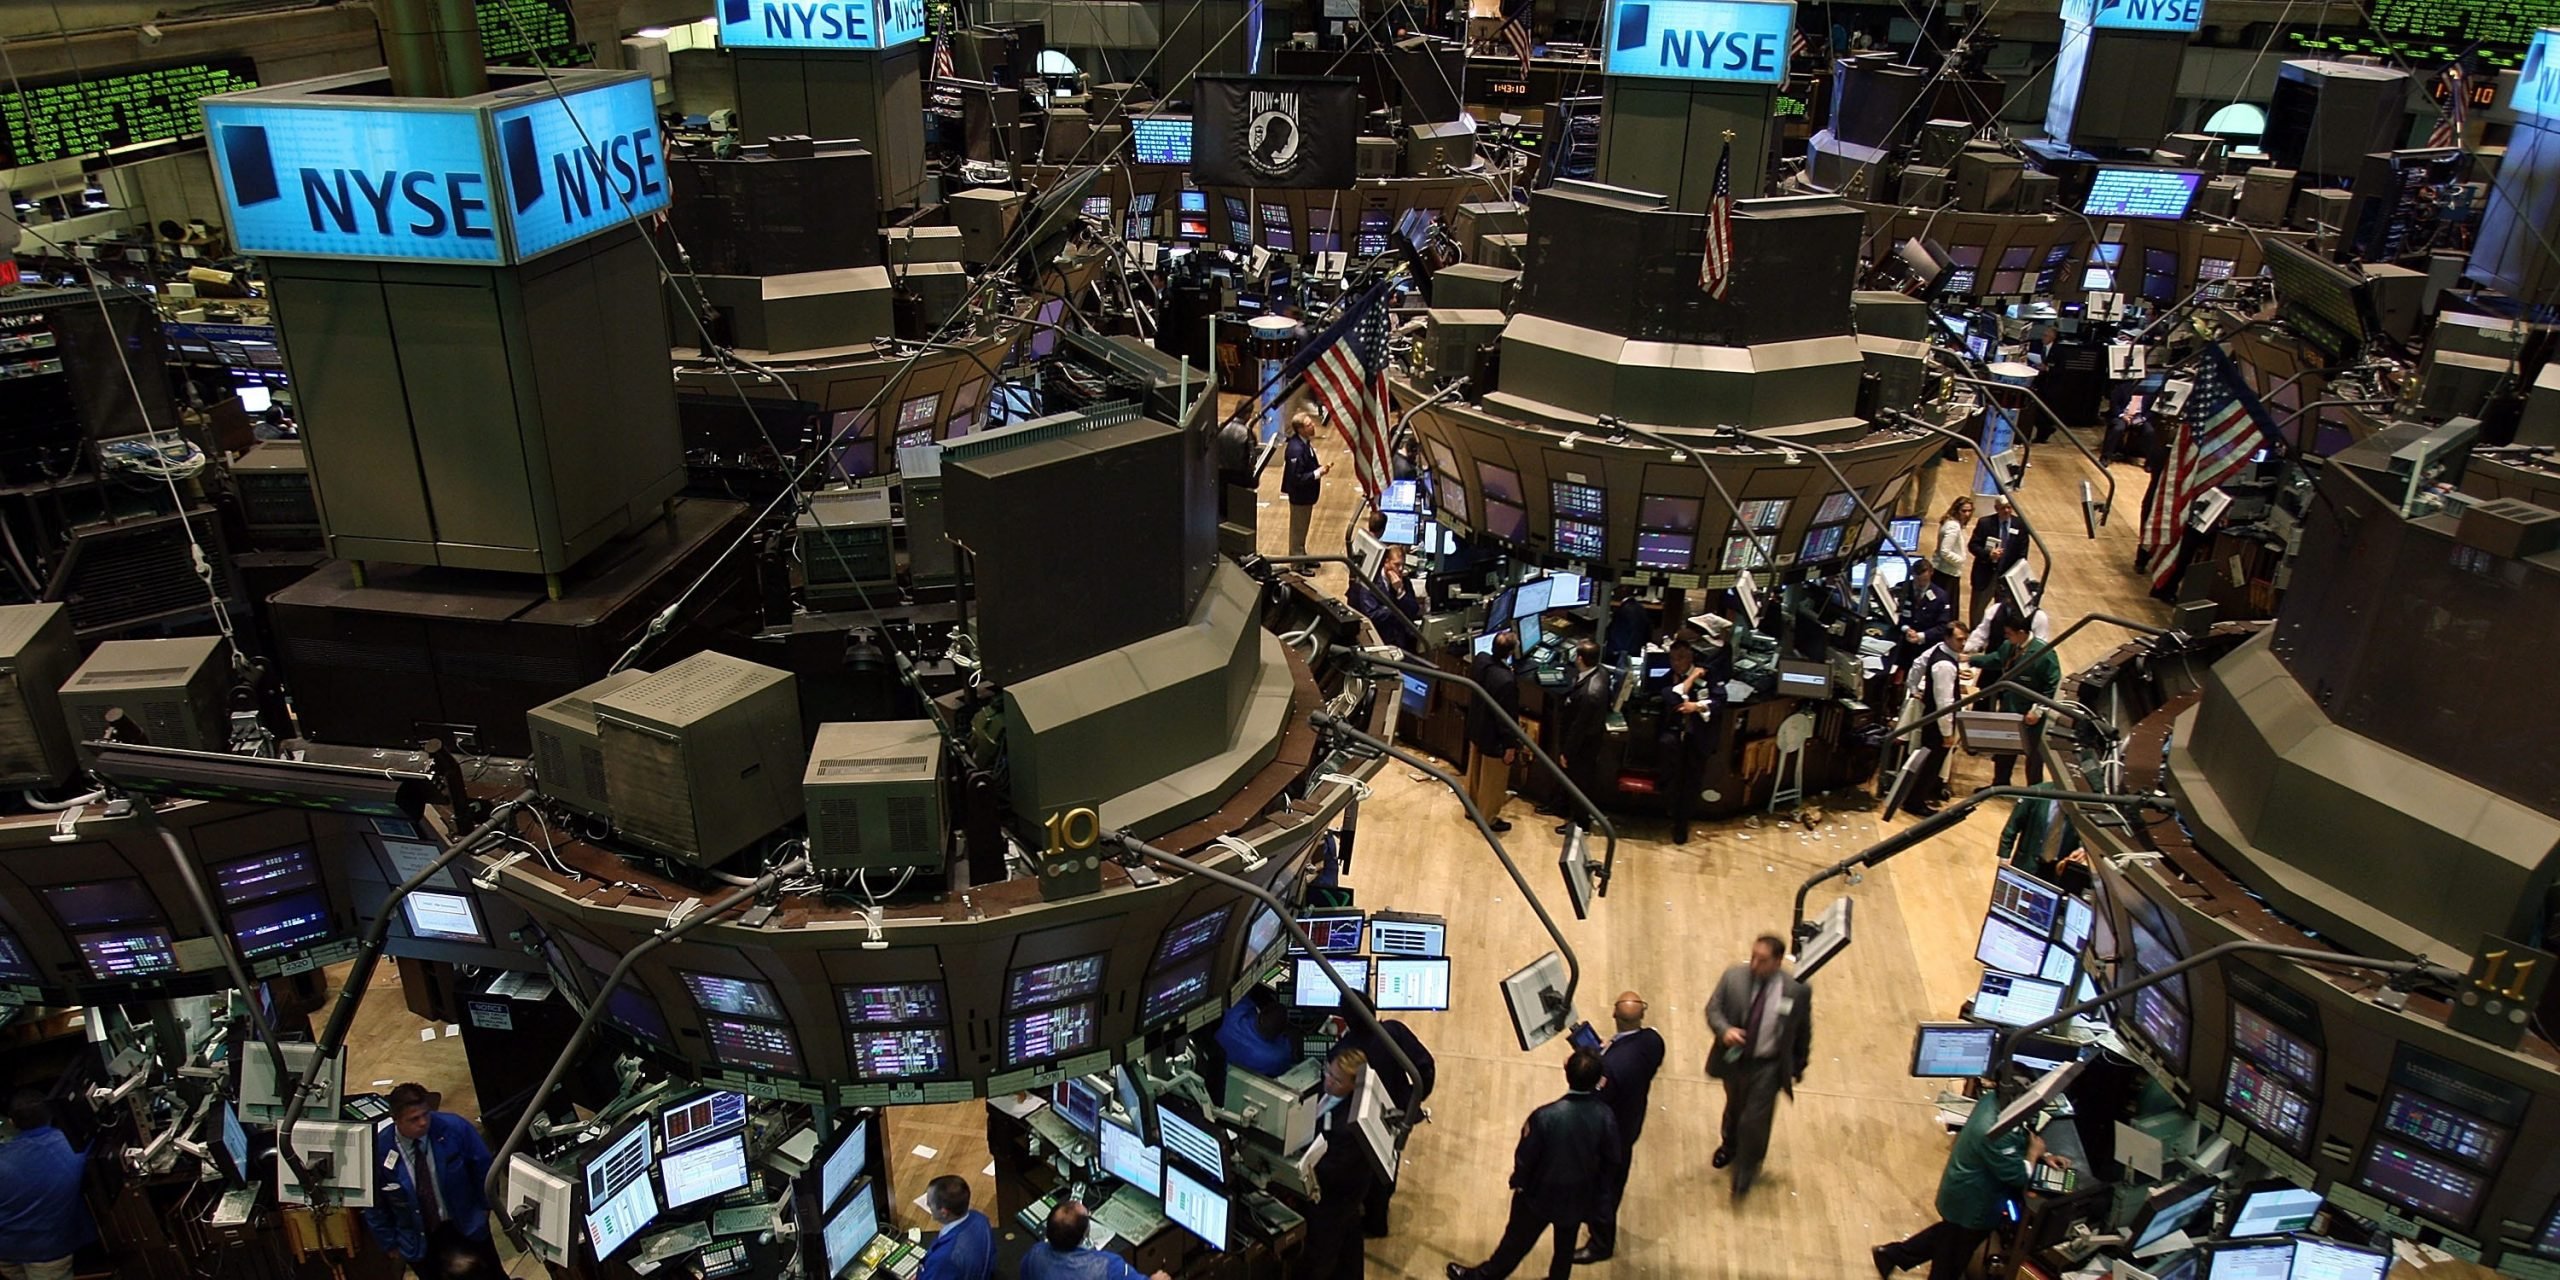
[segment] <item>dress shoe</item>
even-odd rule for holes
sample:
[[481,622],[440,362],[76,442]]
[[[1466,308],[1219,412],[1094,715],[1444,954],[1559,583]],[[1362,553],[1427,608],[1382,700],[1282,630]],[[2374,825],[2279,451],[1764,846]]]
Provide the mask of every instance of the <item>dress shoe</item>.
[[1446,1268],[1447,1280],[1479,1280],[1482,1275],[1480,1269],[1451,1261]]
[[1572,829],[1572,824],[1568,822],[1558,824],[1553,830],[1555,834],[1562,835],[1569,834]]
[[1572,1255],[1572,1262],[1577,1265],[1589,1265],[1606,1261],[1613,1256],[1613,1252],[1586,1245]]
[[1512,829],[1511,824],[1506,821],[1497,819],[1488,824],[1491,830],[1496,833],[1506,833]]
[[1737,1179],[1732,1186],[1731,1195],[1731,1202],[1738,1204],[1745,1199],[1751,1188],[1751,1181]]
[[1690,832],[1686,827],[1676,828],[1673,834],[1673,842],[1677,845],[1686,845],[1690,839]]
[[1880,1278],[1887,1280],[1898,1270],[1888,1259],[1883,1245],[1871,1247],[1871,1257]]
[[1720,1146],[1714,1151],[1711,1162],[1714,1169],[1724,1169],[1730,1165],[1732,1158],[1729,1148]]

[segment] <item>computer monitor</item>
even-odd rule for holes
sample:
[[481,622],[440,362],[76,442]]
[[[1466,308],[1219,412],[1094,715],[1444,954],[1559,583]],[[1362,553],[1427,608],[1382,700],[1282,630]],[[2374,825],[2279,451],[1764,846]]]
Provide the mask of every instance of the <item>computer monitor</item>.
[[0,929],[0,983],[34,981],[37,976],[36,967],[21,941],[6,929]]
[[1831,669],[1828,663],[1791,659],[1779,659],[1776,669],[1776,692],[1790,696],[1824,701],[1831,697],[1833,691]]
[[706,1094],[662,1109],[659,1116],[663,1149],[672,1152],[703,1143],[745,1128],[748,1122],[747,1098],[744,1094],[724,1091]]
[[866,1171],[868,1166],[869,1120],[863,1119],[857,1121],[838,1135],[833,1144],[827,1147],[817,1161],[820,1174],[818,1185],[819,1209],[831,1210]]
[[907,1028],[903,1029],[861,1029],[852,1033],[856,1073],[866,1079],[906,1079],[936,1077],[948,1073],[950,1060],[950,1031],[938,1028]]
[[665,1206],[671,1209],[742,1188],[749,1183],[745,1133],[734,1134],[662,1156],[659,1167],[665,1194]]
[[2384,1280],[2391,1268],[2392,1256],[2381,1251],[2351,1246],[2324,1237],[2297,1235],[2294,1241],[2294,1252],[2288,1280]]
[[1449,1007],[1451,988],[1451,962],[1445,958],[1382,957],[1375,959],[1374,1007],[1380,1011],[1446,1011]]
[[1105,1173],[1150,1195],[1161,1197],[1163,1190],[1163,1161],[1161,1148],[1146,1144],[1135,1130],[1113,1117],[1105,1116],[1102,1121],[1100,1137],[1100,1159]]
[[1995,872],[1995,885],[1990,906],[1991,911],[2015,922],[2042,938],[2051,939],[2061,919],[2063,894],[2058,887],[2010,867],[2002,866]]
[[2488,1189],[2488,1178],[2437,1158],[2414,1145],[2386,1135],[2373,1138],[2356,1172],[2355,1185],[2391,1204],[2460,1230],[2468,1230]]
[[1141,988],[1141,1028],[1151,1028],[1174,1019],[1201,1005],[1210,996],[1211,956],[1201,957],[1149,974]]
[[2075,954],[2085,949],[2094,929],[2094,911],[2089,903],[2076,897],[2065,899],[2062,929],[2056,939],[2063,949]]
[[655,1219],[660,1209],[652,1181],[646,1176],[651,1164],[650,1138],[653,1127],[644,1122],[632,1126],[624,1135],[612,1141],[585,1165],[586,1219],[591,1248],[598,1263],[606,1260]]
[[254,1179],[255,1172],[249,1165],[250,1152],[247,1134],[232,1103],[226,1099],[216,1102],[212,1139],[207,1145],[214,1162],[228,1180],[235,1185],[248,1186]]
[[2324,1201],[2321,1193],[2282,1183],[2255,1186],[2243,1194],[2226,1234],[2237,1238],[2283,1234],[2308,1229]]
[[1103,1093],[1085,1078],[1071,1077],[1059,1081],[1052,1087],[1051,1104],[1075,1130],[1090,1136],[1095,1135],[1101,1120]]
[[1159,115],[1131,120],[1131,138],[1137,163],[1149,165],[1186,166],[1191,163],[1193,144],[1193,122],[1189,117]]
[[321,885],[318,871],[307,846],[294,845],[213,866],[216,895],[224,907],[235,907],[291,891],[315,889]]
[[1382,493],[1379,505],[1381,510],[1388,513],[1416,514],[1421,511],[1419,484],[1415,479],[1391,480]]
[[161,919],[155,898],[141,879],[130,877],[82,884],[49,886],[39,890],[49,909],[66,929],[77,931]]
[[[1188,1109],[1188,1105],[1168,1096],[1159,1099],[1156,1108],[1162,1151],[1174,1160],[1186,1163],[1215,1181],[1223,1181],[1226,1175],[1223,1142],[1202,1118]],[[1173,1161],[1167,1161],[1167,1170],[1174,1167]]]
[[2043,1073],[2014,1100],[2004,1106],[1994,1120],[1991,1133],[1996,1136],[2028,1123],[2066,1089],[2085,1069],[2087,1060],[2073,1059]]
[[860,1253],[879,1233],[876,1201],[867,1182],[838,1209],[825,1219],[822,1236],[825,1260],[830,1278],[843,1276],[853,1265]]
[[2218,1184],[2212,1177],[2199,1177],[2157,1188],[2149,1193],[2128,1225],[2127,1234],[2131,1251],[2137,1255],[2181,1232],[2209,1207]]
[[369,1122],[302,1119],[293,1127],[290,1145],[313,1177],[307,1187],[284,1159],[284,1146],[280,1141],[275,1154],[278,1198],[286,1203],[309,1204],[326,1201],[345,1207],[367,1208],[374,1204],[376,1171],[373,1158],[374,1126]]
[[404,918],[411,935],[420,939],[485,944],[490,940],[473,898],[465,893],[418,889],[401,899]]
[[[1976,960],[1992,969],[2014,974],[2042,976],[2049,947],[2044,939],[2009,920],[1995,915],[1986,917],[1977,945]],[[2067,975],[2058,981],[2069,981]]]
[[[1293,1002],[1299,1008],[1333,1009],[1343,1005],[1342,990],[1324,976],[1317,957],[1301,956],[1295,962]],[[1324,957],[1344,984],[1366,997],[1368,992],[1369,962],[1365,957]]]
[[1910,1075],[1921,1078],[1977,1078],[1989,1070],[1999,1033],[1998,1028],[1971,1023],[1920,1023],[1915,1034]]
[[625,1032],[662,1048],[672,1048],[674,1042],[659,1005],[647,993],[625,984],[606,996],[604,1019]]
[[74,942],[93,977],[104,982],[175,971],[174,943],[168,928],[154,927],[131,927],[74,935]]
[[2060,984],[2014,974],[1990,971],[1983,975],[1972,1004],[1972,1016],[1984,1021],[2015,1027],[2027,1026],[2050,1017],[2061,1007],[2065,988]]
[[1169,927],[1160,940],[1153,963],[1159,966],[1168,966],[1190,958],[1213,945],[1222,934],[1230,913],[1227,908],[1223,907]]
[[697,1005],[710,1012],[775,1021],[785,1020],[786,1016],[771,985],[761,980],[700,972],[679,971],[679,977]]
[[1197,1236],[1213,1248],[1223,1250],[1228,1246],[1229,1201],[1221,1188],[1199,1180],[1179,1164],[1168,1164],[1163,1170],[1163,1206],[1166,1218]]
[[855,1025],[890,1026],[939,1023],[945,1018],[945,985],[937,981],[925,981],[853,986],[838,989],[846,1021]]
[[[1360,952],[1367,922],[1365,914],[1356,910],[1343,911],[1312,911],[1301,914],[1298,921],[1318,950],[1328,954],[1352,954]],[[1306,954],[1293,937],[1288,948],[1292,955]]]
[[701,1022],[714,1059],[723,1065],[792,1076],[802,1075],[802,1062],[796,1036],[790,1026],[725,1017],[706,1017]]
[[231,933],[243,959],[253,959],[301,948],[322,941],[334,931],[325,891],[313,889],[270,899],[230,910]]
[[1009,973],[1007,1007],[1017,1009],[1085,998],[1099,989],[1105,972],[1107,953],[1096,954],[1034,965],[1013,970]]
[[1446,925],[1443,916],[1414,913],[1401,913],[1381,910],[1369,918],[1369,950],[1380,956],[1436,957],[1446,955]]
[[1550,610],[1576,608],[1589,605],[1592,601],[1595,587],[1594,581],[1587,575],[1565,570],[1557,570],[1548,575],[1550,584],[1548,606]]
[[2204,176],[2195,170],[2102,167],[2096,170],[2081,210],[2089,218],[2144,218],[2173,220],[2185,218]]
[[1009,1068],[1049,1060],[1090,1049],[1097,1035],[1097,1011],[1095,1001],[1086,1001],[1010,1015],[1005,1019],[1002,1028],[1004,1061]]
[[2202,1247],[2205,1280],[2290,1280],[2295,1250],[2294,1242],[2288,1239],[2268,1240],[2229,1240],[2208,1242]]

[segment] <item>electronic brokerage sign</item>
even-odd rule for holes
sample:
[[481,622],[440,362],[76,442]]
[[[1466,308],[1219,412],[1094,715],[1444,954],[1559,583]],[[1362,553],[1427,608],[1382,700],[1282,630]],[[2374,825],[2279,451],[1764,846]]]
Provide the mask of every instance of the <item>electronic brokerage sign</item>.
[[2200,29],[2205,0],[2065,0],[2062,13],[2067,28],[2077,26],[2109,31],[2192,33]]
[[370,89],[378,72],[208,99],[203,108],[213,160],[235,241],[247,253],[493,265],[520,262],[668,206],[670,197],[650,86],[636,72],[558,72],[567,88],[556,96],[546,84],[431,104],[347,94],[349,83]]
[[1612,0],[1605,73],[1615,75],[1779,85],[1786,81],[1794,5],[1763,0]]
[[925,0],[722,0],[719,13],[721,45],[728,48],[869,50],[892,48],[921,39],[926,25]]

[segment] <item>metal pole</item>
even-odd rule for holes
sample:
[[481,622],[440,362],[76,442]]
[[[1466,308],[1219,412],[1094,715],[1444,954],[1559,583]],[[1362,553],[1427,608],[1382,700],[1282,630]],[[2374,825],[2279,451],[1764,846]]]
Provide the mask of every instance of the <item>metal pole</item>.
[[[1949,374],[1950,379],[1962,384],[2023,392],[2056,424],[2058,430],[2095,469],[2106,484],[2105,513],[2112,517],[2116,485],[2111,469],[2088,448],[2032,388],[1992,382],[1959,374]],[[1945,350],[1932,346],[1931,351]]]
[[2001,497],[2007,501],[2037,551],[2044,558],[2044,573],[2036,577],[2034,598],[2027,602],[2030,609],[2038,605],[2051,576],[2052,554],[2033,523],[2028,519],[2011,486],[1994,459],[1983,453],[1980,443],[1957,432],[1905,411],[1886,411],[1879,417],[1899,421],[1959,443],[1979,456],[1984,472],[1990,476]]
[[[2079,711],[2053,699],[2026,689],[2005,676],[1991,685],[1983,687],[1956,705],[1889,730],[1887,739],[1906,737],[1912,731],[1951,717],[1966,705],[1979,702],[1994,692],[2015,692],[2040,706],[2055,710],[2076,722],[2096,723]],[[2175,637],[2177,632],[2109,615],[2093,613],[2085,616],[2048,641],[2034,641],[2011,665],[2017,665],[2049,649],[2057,649],[2060,643],[2093,622],[2107,622],[2156,637]]]
[[1360,731],[1328,713],[1320,712],[1311,717],[1316,726],[1340,732],[1352,740],[1424,772],[1457,795],[1466,812],[1522,894],[1568,966],[1568,983],[1565,995],[1568,1005],[1577,990],[1580,972],[1578,957],[1491,827],[1484,814],[1458,780],[1428,760]]
[[2021,787],[2002,786],[1982,788],[1908,828],[1895,833],[1808,878],[1796,889],[1791,933],[1800,940],[1809,932],[1805,920],[1805,903],[1812,889],[1821,883],[1882,862],[1964,821],[1975,808],[1995,798],[2026,798],[2049,799],[2077,805],[2100,807],[2140,806],[2169,810],[2175,808],[2164,797],[2041,791]]
[[2422,974],[2447,982],[2459,982],[2461,973],[2421,958],[2410,961],[2391,961],[2252,940],[2236,940],[2222,943],[2119,986],[2110,987],[2094,1000],[2077,1002],[2034,1024],[2001,1031],[1993,1059],[1995,1066],[2007,1059],[2014,1043],[2131,994],[2230,954],[2268,955],[2305,964],[2367,971],[2399,976]]

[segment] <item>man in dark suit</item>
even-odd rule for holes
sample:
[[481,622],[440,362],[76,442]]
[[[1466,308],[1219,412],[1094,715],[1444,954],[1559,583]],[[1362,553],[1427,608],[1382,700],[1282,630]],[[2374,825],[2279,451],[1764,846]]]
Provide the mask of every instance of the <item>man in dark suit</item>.
[[[1322,477],[1329,468],[1318,462],[1313,442],[1318,429],[1317,418],[1311,413],[1302,412],[1291,420],[1284,458],[1282,489],[1289,506],[1288,533],[1288,555],[1307,556],[1307,540],[1314,508],[1320,499]],[[1306,566],[1294,566],[1297,572],[1305,572]]]
[[1906,670],[1913,659],[1946,636],[1947,628],[1957,617],[1956,603],[1948,584],[1936,580],[1935,570],[1926,558],[1912,560],[1911,573],[1905,584],[1901,618],[1902,640],[1894,656],[1894,667],[1898,672]]
[[[1389,1018],[1379,1022],[1380,1028],[1414,1066],[1415,1075],[1409,1078],[1396,1064],[1396,1060],[1363,1025],[1355,1024],[1334,1044],[1330,1061],[1358,1053],[1398,1110],[1411,1114],[1425,1104],[1436,1086],[1436,1060],[1416,1034],[1401,1020]],[[1373,1181],[1367,1193],[1363,1217],[1364,1234],[1372,1239],[1388,1236],[1394,1185],[1382,1178]]]
[[492,1158],[476,1127],[466,1119],[437,1110],[434,1097],[421,1085],[403,1082],[387,1098],[392,1120],[376,1131],[375,1171],[379,1184],[374,1205],[362,1212],[376,1240],[406,1261],[419,1280],[450,1280],[468,1275],[498,1280],[504,1272],[492,1241],[483,1189]]
[[1370,1064],[1365,1052],[1356,1048],[1335,1052],[1325,1065],[1321,1086],[1326,1108],[1318,1123],[1318,1133],[1328,1144],[1314,1169],[1319,1196],[1307,1218],[1306,1251],[1296,1275],[1301,1280],[1332,1280],[1365,1275],[1364,1215],[1382,1182],[1362,1139],[1354,1130],[1354,1116],[1348,1101]]
[[1670,793],[1669,806],[1675,844],[1688,843],[1690,812],[1697,800],[1715,738],[1713,723],[1723,704],[1725,682],[1718,669],[1722,664],[1701,663],[1694,648],[1687,641],[1675,641],[1670,650],[1671,680],[1658,695],[1658,730]]
[[1658,1032],[1642,1024],[1649,1005],[1637,992],[1629,991],[1620,994],[1613,1009],[1616,1032],[1601,1052],[1604,1076],[1599,1095],[1610,1109],[1627,1152],[1601,1213],[1591,1220],[1589,1244],[1573,1258],[1578,1265],[1608,1260],[1614,1253],[1618,1212],[1631,1166],[1633,1149],[1645,1126],[1651,1085],[1665,1059],[1665,1045]]
[[1512,1198],[1505,1231],[1491,1259],[1472,1267],[1453,1262],[1446,1267],[1449,1280],[1505,1280],[1527,1255],[1541,1234],[1552,1235],[1553,1250],[1547,1275],[1550,1280],[1568,1280],[1574,1260],[1574,1241],[1580,1224],[1597,1218],[1622,1171],[1626,1154],[1611,1110],[1597,1092],[1604,1073],[1600,1055],[1585,1050],[1575,1052],[1565,1065],[1569,1094],[1534,1111],[1524,1124],[1510,1180]]
[[1715,1039],[1707,1065],[1707,1074],[1722,1081],[1726,1093],[1721,1142],[1711,1161],[1716,1168],[1731,1168],[1733,1199],[1742,1199],[1756,1179],[1765,1158],[1778,1095],[1800,1081],[1809,1062],[1812,1018],[1810,988],[1783,972],[1786,942],[1775,934],[1756,938],[1749,961],[1726,970],[1707,1006],[1707,1018]]
[[[1586,639],[1575,647],[1575,677],[1565,696],[1558,743],[1560,762],[1574,785],[1597,806],[1605,801],[1599,765],[1606,738],[1613,691],[1609,672],[1601,665],[1600,646]],[[1556,827],[1557,834],[1564,834],[1574,822],[1587,822],[1588,815],[1578,812],[1568,798],[1563,804],[1569,821]]]
[[1521,704],[1514,667],[1519,645],[1517,632],[1507,627],[1496,636],[1490,653],[1476,658],[1471,677],[1491,696],[1476,695],[1468,708],[1468,734],[1473,751],[1468,774],[1469,793],[1491,828],[1498,833],[1511,829],[1499,816],[1508,788],[1511,766],[1518,750],[1518,741],[1505,717],[1516,724]]
[[1969,541],[1972,620],[1978,624],[1985,611],[1996,597],[1997,582],[2007,570],[2024,559],[2029,543],[2024,527],[2007,498],[1995,498],[1993,512],[1978,520]]

